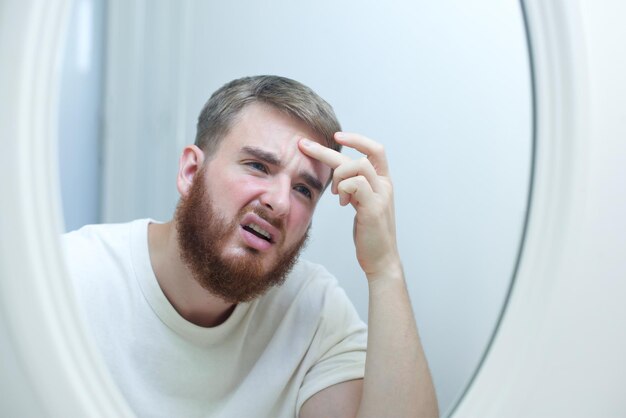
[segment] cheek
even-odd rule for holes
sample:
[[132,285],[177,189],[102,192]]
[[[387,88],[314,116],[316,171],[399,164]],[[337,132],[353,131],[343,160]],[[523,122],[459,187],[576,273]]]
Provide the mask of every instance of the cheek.
[[232,200],[233,200],[239,203],[243,203],[247,204],[262,192],[263,186],[260,181],[253,179],[233,179],[233,180],[227,183],[223,189],[224,196],[232,196]]
[[297,233],[297,237],[293,237],[298,240],[304,233],[307,229],[310,224],[313,212],[313,209],[308,207],[300,202],[292,202],[291,209],[290,218],[290,222],[293,227],[293,231]]

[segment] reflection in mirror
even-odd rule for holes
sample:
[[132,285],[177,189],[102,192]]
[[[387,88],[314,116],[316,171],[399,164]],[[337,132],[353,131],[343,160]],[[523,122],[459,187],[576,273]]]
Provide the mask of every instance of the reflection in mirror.
[[101,178],[100,134],[101,120],[104,32],[104,5],[102,1],[77,0],[72,7],[61,71],[61,93],[59,107],[59,150],[61,161],[59,167],[62,184],[62,199],[66,230],[70,231],[87,224],[97,223],[100,218],[101,192],[100,184]]
[[[170,219],[178,198],[175,182],[178,158],[184,146],[193,141],[197,114],[211,92],[226,82],[243,75],[279,74],[307,84],[333,105],[345,131],[361,132],[385,145],[394,182],[398,240],[415,315],[434,381],[442,414],[450,409],[471,377],[487,345],[503,305],[518,254],[526,210],[531,164],[531,97],[529,68],[521,10],[516,1],[448,1],[334,2],[328,0],[307,4],[276,0],[270,3],[194,2],[161,2],[148,5],[111,2],[105,10],[100,0],[76,0],[64,61],[61,125],[61,169],[66,227],[70,230],[91,222],[123,222],[138,218]],[[339,279],[362,318],[367,321],[367,286],[357,262],[352,241],[352,209],[339,207],[336,196],[325,193],[313,221],[312,237],[303,257],[322,264]]]

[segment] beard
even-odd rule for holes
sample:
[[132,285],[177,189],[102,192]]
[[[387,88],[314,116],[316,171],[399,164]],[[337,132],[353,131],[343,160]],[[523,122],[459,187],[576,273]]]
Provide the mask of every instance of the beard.
[[196,174],[190,190],[186,197],[182,197],[177,207],[175,216],[178,245],[182,260],[200,285],[214,295],[230,303],[248,302],[265,293],[269,288],[283,284],[286,277],[293,267],[308,239],[308,229],[300,240],[284,250],[271,267],[265,271],[263,267],[264,254],[256,249],[246,247],[242,255],[227,257],[223,256],[223,251],[229,239],[236,235],[241,227],[240,220],[248,213],[253,212],[281,231],[281,237],[285,237],[283,220],[272,217],[263,207],[249,205],[240,210],[236,217],[230,222],[217,214],[206,187],[205,174],[202,168]]

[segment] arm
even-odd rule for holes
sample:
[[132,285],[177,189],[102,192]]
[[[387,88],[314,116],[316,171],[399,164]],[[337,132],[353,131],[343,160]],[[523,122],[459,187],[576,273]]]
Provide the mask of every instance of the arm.
[[343,145],[356,149],[368,157],[355,161],[348,157],[314,142],[305,140],[300,141],[300,149],[306,154],[330,166],[334,171],[331,192],[339,195],[341,206],[351,204],[356,210],[354,225],[354,238],[358,261],[368,280],[369,294],[369,321],[367,357],[361,390],[361,381],[345,382],[325,389],[309,399],[302,407],[300,416],[304,418],[326,416],[391,417],[438,417],[438,408],[433,384],[418,334],[408,294],[395,236],[395,213],[393,203],[393,190],[383,146],[359,134],[337,133],[336,140]]

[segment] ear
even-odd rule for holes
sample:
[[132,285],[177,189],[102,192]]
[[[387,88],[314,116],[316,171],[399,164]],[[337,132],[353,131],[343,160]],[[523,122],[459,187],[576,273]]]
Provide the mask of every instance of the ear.
[[177,177],[177,187],[178,191],[181,196],[186,196],[190,189],[196,174],[200,169],[205,159],[204,153],[200,148],[195,145],[190,145],[185,147],[179,160],[179,169]]

